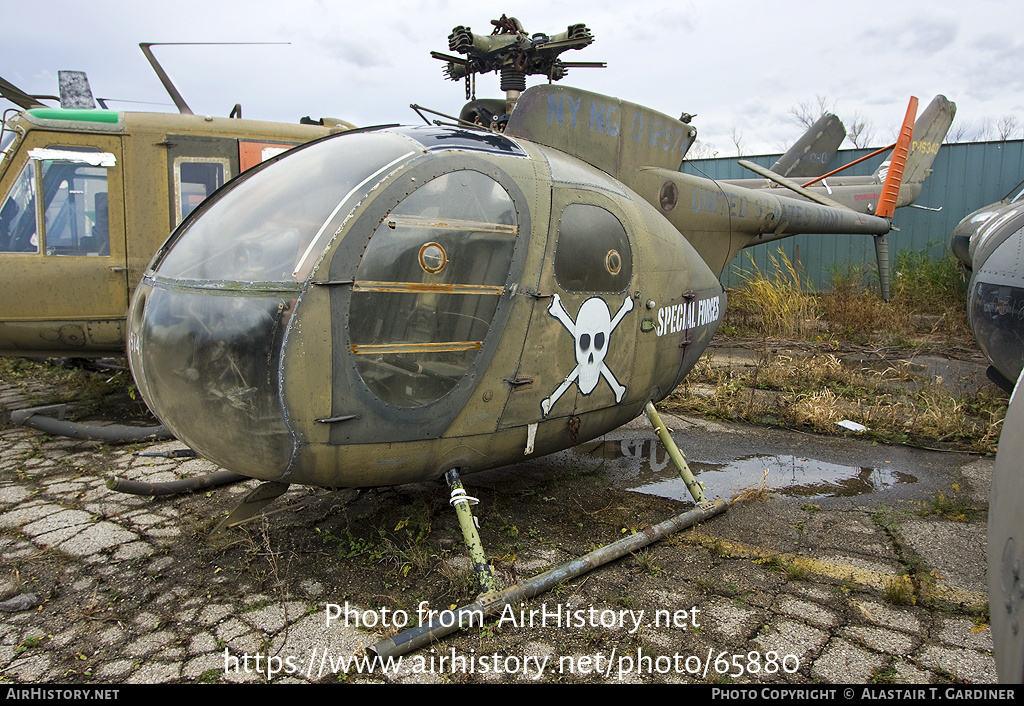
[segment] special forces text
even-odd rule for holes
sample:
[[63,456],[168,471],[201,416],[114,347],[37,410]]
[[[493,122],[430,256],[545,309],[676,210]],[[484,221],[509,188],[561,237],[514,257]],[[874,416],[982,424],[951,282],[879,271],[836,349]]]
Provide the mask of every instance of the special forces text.
[[659,308],[658,313],[658,319],[656,331],[657,336],[676,333],[686,329],[696,328],[718,320],[720,313],[720,303],[718,295],[710,298]]

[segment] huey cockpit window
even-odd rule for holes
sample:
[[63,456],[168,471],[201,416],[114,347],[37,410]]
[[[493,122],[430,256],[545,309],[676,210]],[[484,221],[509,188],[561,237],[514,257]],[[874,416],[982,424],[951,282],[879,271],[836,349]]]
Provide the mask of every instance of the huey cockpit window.
[[[26,164],[0,209],[0,252],[38,253],[43,246],[47,255],[104,256],[110,254],[107,168],[115,165],[113,155],[96,151],[76,151],[57,149],[37,149],[30,152],[30,161]],[[37,204],[42,201],[42,228],[38,221]]]
[[230,178],[230,160],[215,158],[191,158],[176,158],[174,165],[174,182],[176,211],[176,223],[179,223],[204,200]]
[[36,222],[36,171],[34,162],[29,162],[22,171],[0,209],[0,252],[16,252],[21,253],[38,252],[39,243]]
[[558,224],[558,238],[554,266],[557,280],[566,291],[616,293],[624,291],[629,285],[632,272],[632,260],[629,242],[623,225],[613,214],[603,208],[589,204],[574,203],[565,207]]
[[408,408],[429,404],[452,390],[474,362],[483,345],[509,277],[518,229],[515,207],[509,195],[497,181],[479,171],[461,170],[435,177],[402,200],[373,232],[357,269],[350,306],[350,346],[360,376],[376,397],[391,405]]

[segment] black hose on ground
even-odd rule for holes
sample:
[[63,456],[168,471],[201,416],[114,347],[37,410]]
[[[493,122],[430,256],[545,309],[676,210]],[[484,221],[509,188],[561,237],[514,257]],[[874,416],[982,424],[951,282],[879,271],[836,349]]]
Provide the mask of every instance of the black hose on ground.
[[163,483],[149,483],[124,479],[114,476],[107,480],[107,487],[111,490],[128,494],[154,496],[175,495],[198,491],[242,481],[251,480],[250,477],[228,471],[218,471],[210,474]]
[[134,443],[169,439],[174,437],[166,426],[135,427],[123,425],[102,425],[77,423],[47,416],[43,412],[57,412],[62,416],[67,405],[53,405],[49,406],[25,409],[12,412],[11,416],[13,423],[33,428],[48,434],[86,440],[99,441],[107,443]]

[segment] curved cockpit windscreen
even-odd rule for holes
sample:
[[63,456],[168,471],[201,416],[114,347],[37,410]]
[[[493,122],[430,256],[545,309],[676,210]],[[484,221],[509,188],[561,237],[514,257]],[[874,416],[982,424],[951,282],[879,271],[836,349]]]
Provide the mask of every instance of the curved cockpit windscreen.
[[276,164],[273,170],[260,170],[232,184],[198,209],[195,217],[183,224],[163,252],[155,267],[160,277],[190,281],[301,282],[350,211],[379,179],[414,154],[413,143],[387,131],[338,136],[318,144],[317,149],[297,149]]

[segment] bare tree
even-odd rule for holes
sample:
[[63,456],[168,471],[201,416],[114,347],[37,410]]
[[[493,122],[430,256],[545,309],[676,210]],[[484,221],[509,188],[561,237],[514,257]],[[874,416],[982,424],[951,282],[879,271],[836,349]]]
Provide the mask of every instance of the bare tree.
[[964,142],[968,141],[967,137],[972,125],[971,121],[955,121],[952,126],[946,137],[945,142],[950,144]]
[[1018,132],[1020,128],[1020,122],[1016,115],[1003,115],[998,121],[996,125],[996,129],[1000,140],[1004,140],[1013,139],[1014,133]]
[[686,159],[709,159],[717,156],[717,152],[710,144],[697,138],[687,151],[686,155]]
[[993,139],[994,133],[992,120],[986,117],[982,121],[981,126],[975,135],[973,141],[988,141]]
[[822,115],[835,111],[835,101],[827,98],[826,96],[818,95],[814,101],[802,102],[790,109],[789,114],[794,121],[805,128],[810,128]]
[[846,138],[857,148],[863,148],[869,146],[875,139],[873,127],[871,121],[865,116],[858,111],[854,115],[852,122],[848,125]]
[[734,127],[732,133],[732,138],[738,158],[744,156],[743,137],[742,131]]

